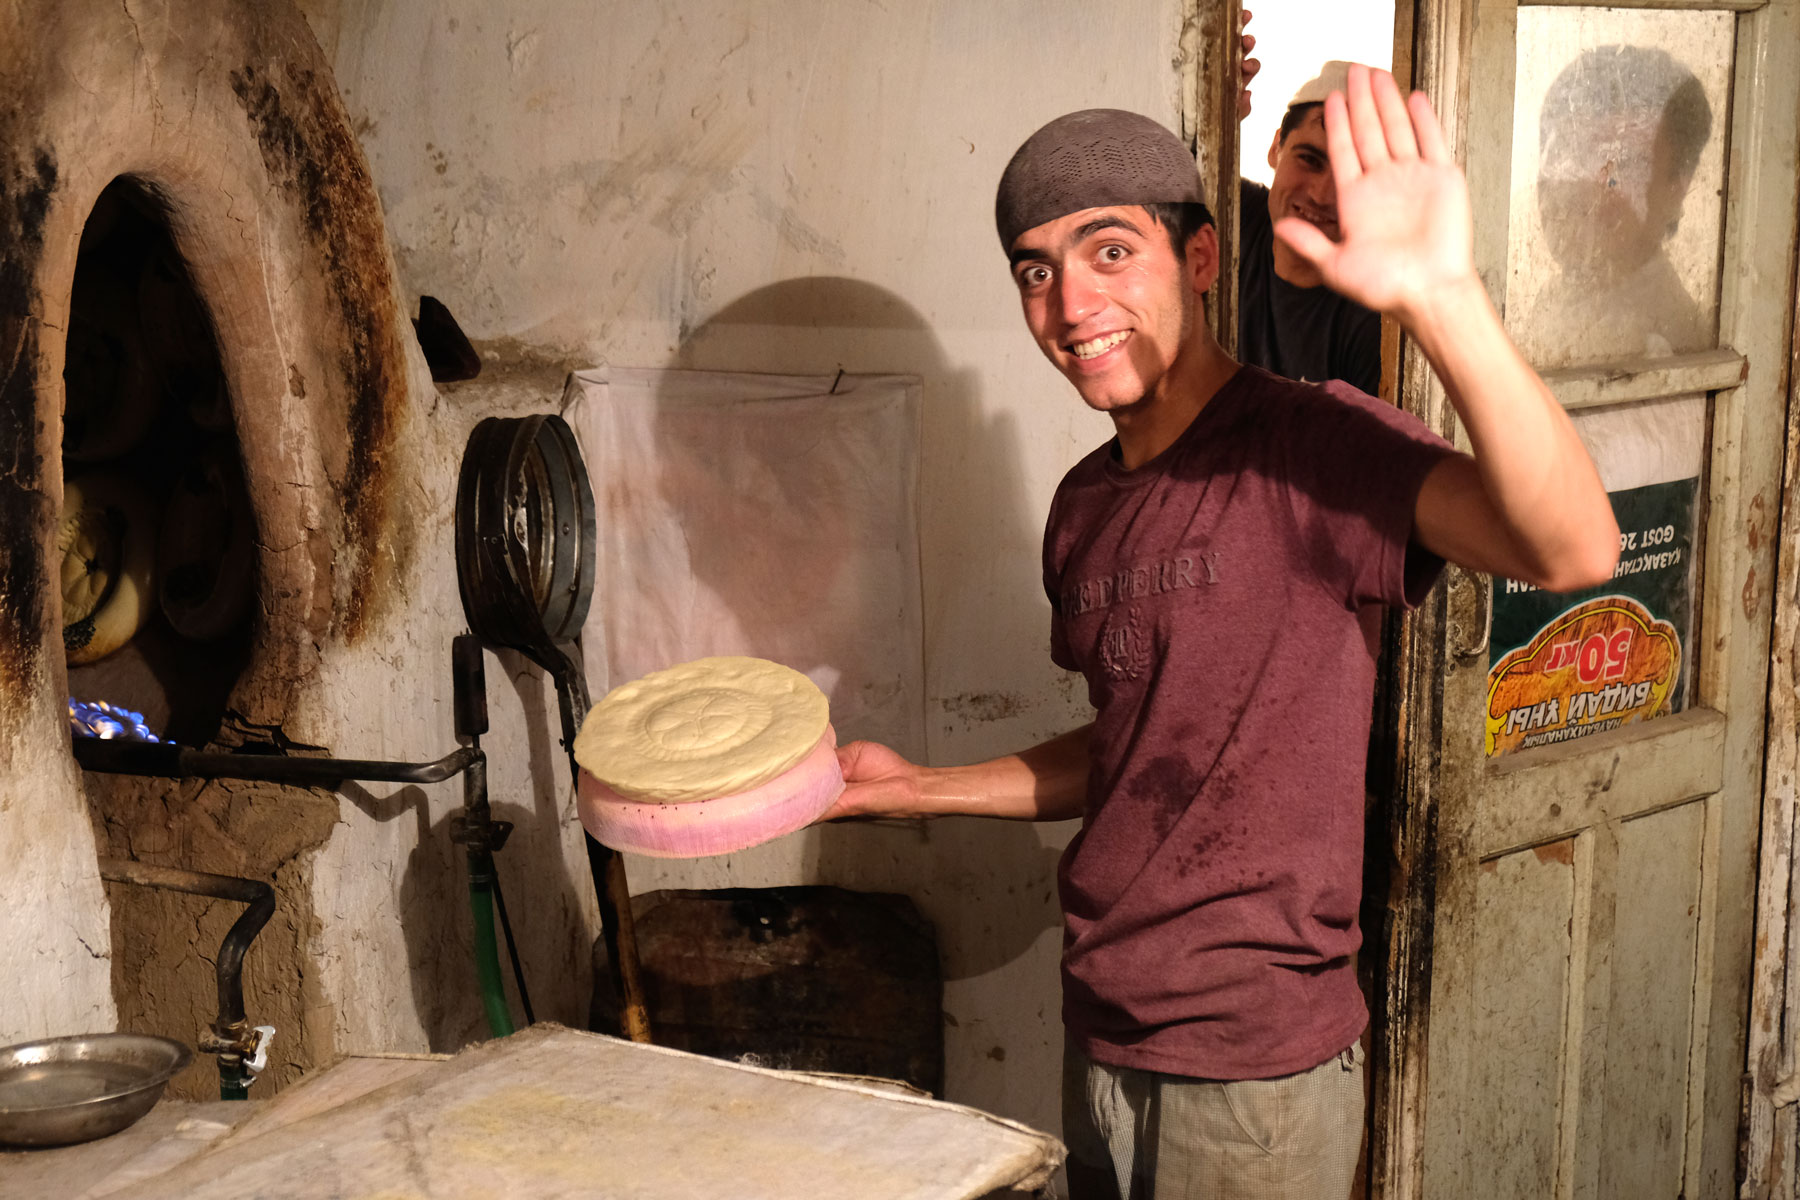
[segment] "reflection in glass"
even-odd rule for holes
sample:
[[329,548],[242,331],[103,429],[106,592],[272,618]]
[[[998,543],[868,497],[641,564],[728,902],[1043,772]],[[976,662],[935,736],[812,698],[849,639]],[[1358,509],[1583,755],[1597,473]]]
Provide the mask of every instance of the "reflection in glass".
[[1716,333],[1725,113],[1732,30],[1729,13],[1527,8],[1519,16],[1508,322],[1526,354],[1540,367],[1680,353],[1711,347]]

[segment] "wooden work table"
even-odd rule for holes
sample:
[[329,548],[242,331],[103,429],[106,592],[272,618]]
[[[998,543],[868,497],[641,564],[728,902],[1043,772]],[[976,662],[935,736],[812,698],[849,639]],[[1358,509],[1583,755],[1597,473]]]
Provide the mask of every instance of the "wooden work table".
[[966,1200],[1041,1187],[1064,1156],[1060,1142],[1017,1123],[866,1081],[767,1070],[542,1024],[449,1058],[353,1057],[267,1101],[191,1103],[165,1100],[129,1130],[83,1146],[0,1154],[0,1200],[38,1198],[164,1200],[338,1200],[377,1195],[394,1200],[456,1200],[484,1196],[652,1200],[731,1195],[736,1200],[810,1200],[824,1196]]

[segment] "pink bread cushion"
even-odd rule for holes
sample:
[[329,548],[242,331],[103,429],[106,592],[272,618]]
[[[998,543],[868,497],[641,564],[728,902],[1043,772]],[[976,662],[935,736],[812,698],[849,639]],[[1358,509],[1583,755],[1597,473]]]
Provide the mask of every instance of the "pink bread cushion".
[[835,731],[828,725],[824,735],[798,764],[757,787],[725,797],[677,803],[644,802],[625,798],[582,770],[579,777],[578,810],[583,825],[599,842],[618,850],[657,857],[692,858],[743,850],[805,827],[830,808],[845,787],[835,751]]

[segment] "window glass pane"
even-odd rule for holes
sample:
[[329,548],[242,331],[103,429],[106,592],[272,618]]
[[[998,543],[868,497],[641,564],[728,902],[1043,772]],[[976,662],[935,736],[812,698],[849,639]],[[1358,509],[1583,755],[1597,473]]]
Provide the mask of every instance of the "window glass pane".
[[1693,395],[1576,413],[1575,426],[1596,463],[1620,528],[1621,556],[1612,581],[1576,593],[1556,594],[1497,577],[1493,581],[1493,617],[1487,715],[1487,753],[1497,755],[1578,738],[1679,712],[1687,707],[1694,670],[1698,543],[1707,396]]
[[1695,351],[1716,345],[1724,167],[1735,18],[1728,12],[1525,7],[1518,12],[1518,28],[1507,307],[1508,327],[1528,358],[1540,368]]

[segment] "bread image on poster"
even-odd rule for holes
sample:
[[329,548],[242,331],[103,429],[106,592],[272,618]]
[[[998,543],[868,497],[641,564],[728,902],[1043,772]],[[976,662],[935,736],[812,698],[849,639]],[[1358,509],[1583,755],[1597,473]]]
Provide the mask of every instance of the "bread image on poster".
[[1675,626],[1652,615],[1642,603],[1626,595],[1609,595],[1591,599],[1567,609],[1542,626],[1529,642],[1502,657],[1489,671],[1485,750],[1489,756],[1538,747],[1607,731],[1664,714],[1681,671],[1681,643]]

